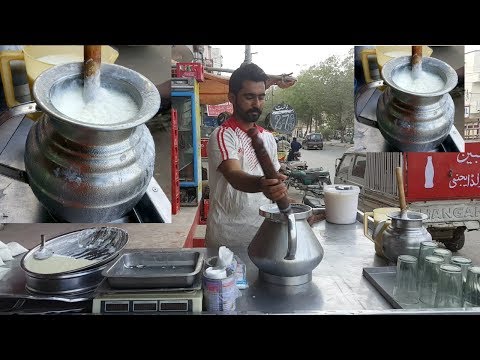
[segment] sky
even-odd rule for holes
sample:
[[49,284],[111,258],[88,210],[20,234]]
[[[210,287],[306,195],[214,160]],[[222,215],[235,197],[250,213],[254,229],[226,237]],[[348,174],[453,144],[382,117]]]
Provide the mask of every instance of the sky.
[[465,53],[472,52],[470,51],[480,50],[480,45],[465,45]]
[[[293,77],[299,75],[300,71],[318,63],[333,55],[337,55],[341,57],[346,57],[353,45],[251,45],[252,58],[252,62],[261,67],[267,74],[276,75],[293,73]],[[214,48],[220,48],[223,59],[223,68],[234,70],[239,67],[245,58],[245,45],[210,45]],[[223,73],[224,76],[228,76],[228,73]]]

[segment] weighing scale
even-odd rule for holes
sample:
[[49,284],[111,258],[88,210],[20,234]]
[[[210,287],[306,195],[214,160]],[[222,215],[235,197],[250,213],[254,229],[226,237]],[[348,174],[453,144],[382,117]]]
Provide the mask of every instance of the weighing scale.
[[199,273],[191,287],[185,288],[163,288],[141,289],[117,289],[111,288],[106,279],[101,283],[95,292],[93,300],[92,313],[99,314],[130,314],[134,313],[143,314],[152,314],[168,312],[197,313],[202,313],[203,292],[201,286],[201,277]]

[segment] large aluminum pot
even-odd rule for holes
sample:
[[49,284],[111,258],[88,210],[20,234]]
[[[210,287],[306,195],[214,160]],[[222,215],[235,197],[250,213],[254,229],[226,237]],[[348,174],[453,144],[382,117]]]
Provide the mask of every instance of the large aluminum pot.
[[53,67],[39,75],[33,86],[33,93],[38,106],[44,114],[32,127],[27,137],[25,155],[25,165],[31,188],[38,199],[53,216],[59,220],[83,223],[92,222],[96,223],[109,222],[120,218],[133,208],[144,194],[153,175],[155,152],[153,139],[145,123],[156,114],[160,106],[160,95],[154,84],[139,73],[119,65],[109,64],[101,64],[101,87],[108,87],[129,94],[140,108],[133,118],[113,124],[103,124],[91,123],[72,118],[60,112],[52,103],[52,97],[56,92],[61,91],[73,81],[83,78],[83,63],[71,63]]
[[[47,265],[54,257],[43,260],[35,260],[34,255],[41,245],[30,250],[22,259],[20,264],[26,275],[26,288],[33,292],[47,294],[76,294],[83,293],[93,290],[104,278],[102,272],[127,244],[128,240],[128,234],[125,230],[114,227],[95,227],[69,232],[55,237],[45,243],[45,247],[53,252],[54,256],[68,257],[77,260],[88,259],[90,264],[70,270],[51,272],[41,271],[37,269],[39,261]],[[48,266],[52,267],[57,263],[51,262]]]
[[438,59],[432,58],[422,58],[422,70],[440,76],[444,82],[443,88],[437,91],[426,93],[418,93],[402,89],[395,81],[395,74],[411,66],[411,56],[403,56],[387,61],[382,70],[382,77],[388,86],[379,99],[376,112],[379,130],[387,141],[401,151],[411,151],[418,152],[435,150],[449,134],[454,122],[455,107],[449,92],[457,85],[458,77],[454,69],[446,63]]

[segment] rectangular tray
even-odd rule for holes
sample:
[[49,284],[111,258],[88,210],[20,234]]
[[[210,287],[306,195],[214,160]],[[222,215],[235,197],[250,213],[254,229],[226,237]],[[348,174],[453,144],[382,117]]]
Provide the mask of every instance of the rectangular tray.
[[396,276],[396,266],[386,266],[384,267],[369,267],[363,268],[363,275],[382,295],[395,309],[402,309],[402,306],[398,303],[397,303],[393,297],[393,289],[395,284]]
[[395,309],[422,309],[422,304],[420,303],[408,305],[399,303],[394,299],[393,294],[393,289],[395,285],[396,277],[396,266],[384,266],[382,267],[371,267],[363,268],[363,275],[382,295]]
[[111,266],[105,269],[102,273],[106,278],[110,286],[114,288],[125,289],[171,288],[186,287],[191,287],[195,280],[196,275],[200,272],[203,264],[204,254],[198,251],[175,249],[166,249],[157,251],[144,251],[126,252],[119,257]]

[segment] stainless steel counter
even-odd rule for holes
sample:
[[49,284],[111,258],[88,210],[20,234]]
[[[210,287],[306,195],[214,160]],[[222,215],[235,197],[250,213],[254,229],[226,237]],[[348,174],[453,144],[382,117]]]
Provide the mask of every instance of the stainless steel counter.
[[[324,257],[312,274],[312,281],[304,285],[292,286],[284,286],[269,284],[258,279],[258,269],[249,259],[246,248],[234,247],[230,249],[247,264],[247,279],[249,286],[246,290],[241,290],[242,296],[237,298],[236,307],[237,313],[304,313],[369,310],[378,310],[393,309],[383,297],[362,275],[362,267],[382,266],[387,265],[387,261],[375,255],[374,244],[364,237],[362,224],[358,222],[352,225],[336,225],[322,221],[312,227],[324,250]],[[207,255],[214,256],[209,248]]]
[[[480,314],[479,309],[394,309],[375,287],[361,274],[364,267],[372,267],[387,266],[387,260],[375,255],[374,244],[363,235],[363,225],[359,222],[352,225],[336,225],[323,221],[314,225],[313,229],[324,249],[324,256],[320,264],[313,270],[311,282],[303,285],[295,286],[283,286],[268,284],[258,278],[258,269],[249,259],[246,248],[235,247],[230,249],[247,264],[247,280],[249,285],[247,289],[241,290],[242,296],[237,298],[235,314]],[[207,256],[215,256],[209,248]]]
[[[324,249],[324,256],[321,262],[313,272],[312,281],[306,284],[297,286],[282,286],[265,283],[258,279],[258,269],[249,259],[246,247],[235,247],[229,248],[246,264],[248,288],[240,291],[242,296],[236,300],[236,312],[223,312],[218,314],[358,314],[480,314],[480,309],[394,309],[375,287],[362,275],[363,267],[378,267],[388,265],[386,260],[375,255],[374,244],[363,235],[363,226],[360,222],[350,225],[335,225],[322,221],[313,225],[313,230]],[[130,224],[129,233],[136,240],[130,244],[133,248],[143,248],[142,243],[150,241],[157,248],[163,248],[166,240],[160,238],[161,229],[170,225],[158,225],[155,232],[140,231],[141,227],[148,225]],[[30,306],[37,306],[39,312],[48,313],[65,312],[69,311],[68,304],[76,309],[85,303],[68,303],[68,300],[58,301],[50,306],[42,306],[38,300]],[[17,233],[18,239],[12,233],[4,242],[15,241],[23,243],[22,236]],[[203,249],[208,257],[217,255],[214,249]],[[62,224],[37,224],[46,227]],[[15,225],[7,224],[6,229]],[[87,313],[79,309],[79,313]],[[31,226],[35,224],[24,224]]]

